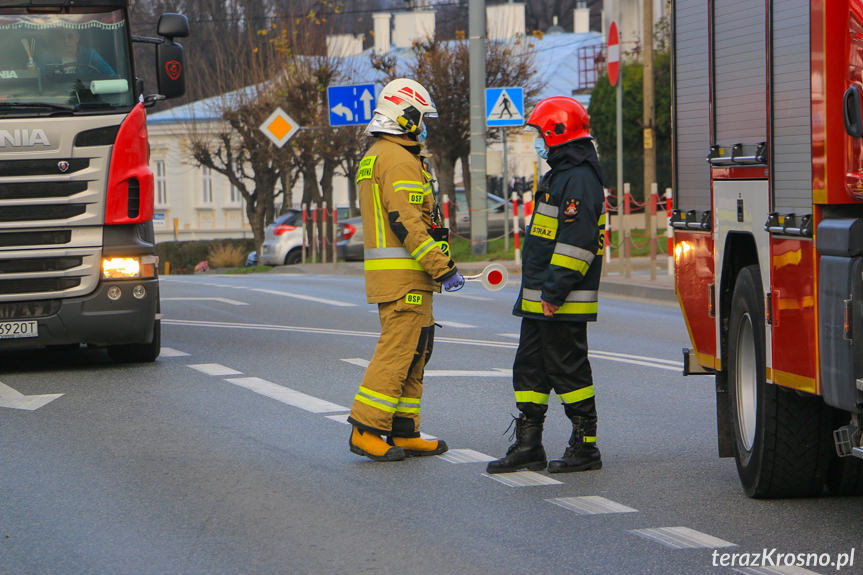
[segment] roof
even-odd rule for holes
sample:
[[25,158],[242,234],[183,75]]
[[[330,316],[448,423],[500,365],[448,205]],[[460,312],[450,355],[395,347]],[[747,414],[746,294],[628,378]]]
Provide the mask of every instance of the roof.
[[[580,87],[580,66],[584,63],[579,57],[579,49],[595,46],[600,51],[603,44],[603,37],[598,31],[580,34],[566,33],[545,35],[541,38],[529,38],[536,51],[535,65],[539,79],[544,85],[538,96],[540,100],[552,96],[573,96],[585,106],[589,104],[589,94],[573,95],[573,91]],[[217,120],[221,118],[220,110],[226,100],[236,99],[243,100],[254,94],[260,86],[251,86],[239,90],[155,113],[148,116],[148,124],[157,124],[184,123],[195,120],[200,121]],[[347,65],[352,71],[351,76],[357,78],[382,80],[382,75],[371,66],[370,59],[372,48],[358,55],[345,58]],[[414,56],[411,50],[393,48],[389,54],[395,55],[400,63],[406,62]]]

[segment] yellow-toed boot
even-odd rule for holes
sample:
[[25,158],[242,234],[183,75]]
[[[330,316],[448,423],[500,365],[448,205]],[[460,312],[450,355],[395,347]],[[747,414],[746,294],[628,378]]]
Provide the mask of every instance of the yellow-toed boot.
[[352,433],[349,441],[350,451],[356,454],[365,456],[376,461],[397,461],[405,459],[406,454],[403,448],[390,445],[377,434],[367,431],[360,431],[357,427],[353,427]]
[[437,455],[446,452],[448,448],[447,444],[442,440],[426,440],[419,437],[391,437],[390,440],[393,445],[403,449],[407,456],[424,456]]

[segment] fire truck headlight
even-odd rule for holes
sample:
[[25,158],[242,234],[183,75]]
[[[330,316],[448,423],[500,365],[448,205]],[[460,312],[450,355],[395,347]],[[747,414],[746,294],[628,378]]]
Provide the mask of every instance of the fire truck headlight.
[[102,259],[102,279],[139,279],[156,277],[156,256],[144,256],[142,257],[107,257]]

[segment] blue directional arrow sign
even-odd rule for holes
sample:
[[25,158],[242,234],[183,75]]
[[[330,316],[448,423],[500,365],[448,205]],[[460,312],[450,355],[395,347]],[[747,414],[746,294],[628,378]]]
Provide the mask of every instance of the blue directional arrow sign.
[[327,90],[330,125],[334,127],[366,124],[371,120],[374,108],[375,92],[375,84],[361,84],[363,85],[339,86],[329,86]]
[[486,88],[485,92],[486,100],[486,121],[487,127],[497,127],[520,126],[524,125],[524,109],[523,88],[517,87],[508,87],[504,88]]

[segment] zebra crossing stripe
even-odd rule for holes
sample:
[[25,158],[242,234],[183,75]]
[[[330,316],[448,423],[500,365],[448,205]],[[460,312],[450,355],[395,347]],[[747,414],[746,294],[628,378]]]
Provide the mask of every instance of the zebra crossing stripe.
[[489,462],[496,458],[471,449],[450,449],[450,450],[440,455],[439,458],[455,464],[467,463]]
[[545,475],[531,471],[519,471],[517,472],[494,474],[483,474],[484,476],[489,477],[505,485],[512,487],[525,487],[551,485],[557,485],[563,483]]
[[242,372],[233,369],[218,363],[208,363],[206,364],[190,364],[189,367],[210,376],[219,376],[242,375]]
[[574,512],[579,515],[587,515],[617,513],[630,513],[637,512],[637,510],[605,498],[600,496],[581,496],[577,497],[568,497],[548,499],[546,501]]
[[718,548],[737,546],[735,544],[686,527],[677,526],[679,527],[668,527],[632,530],[629,532],[642,537],[651,540],[673,549]]

